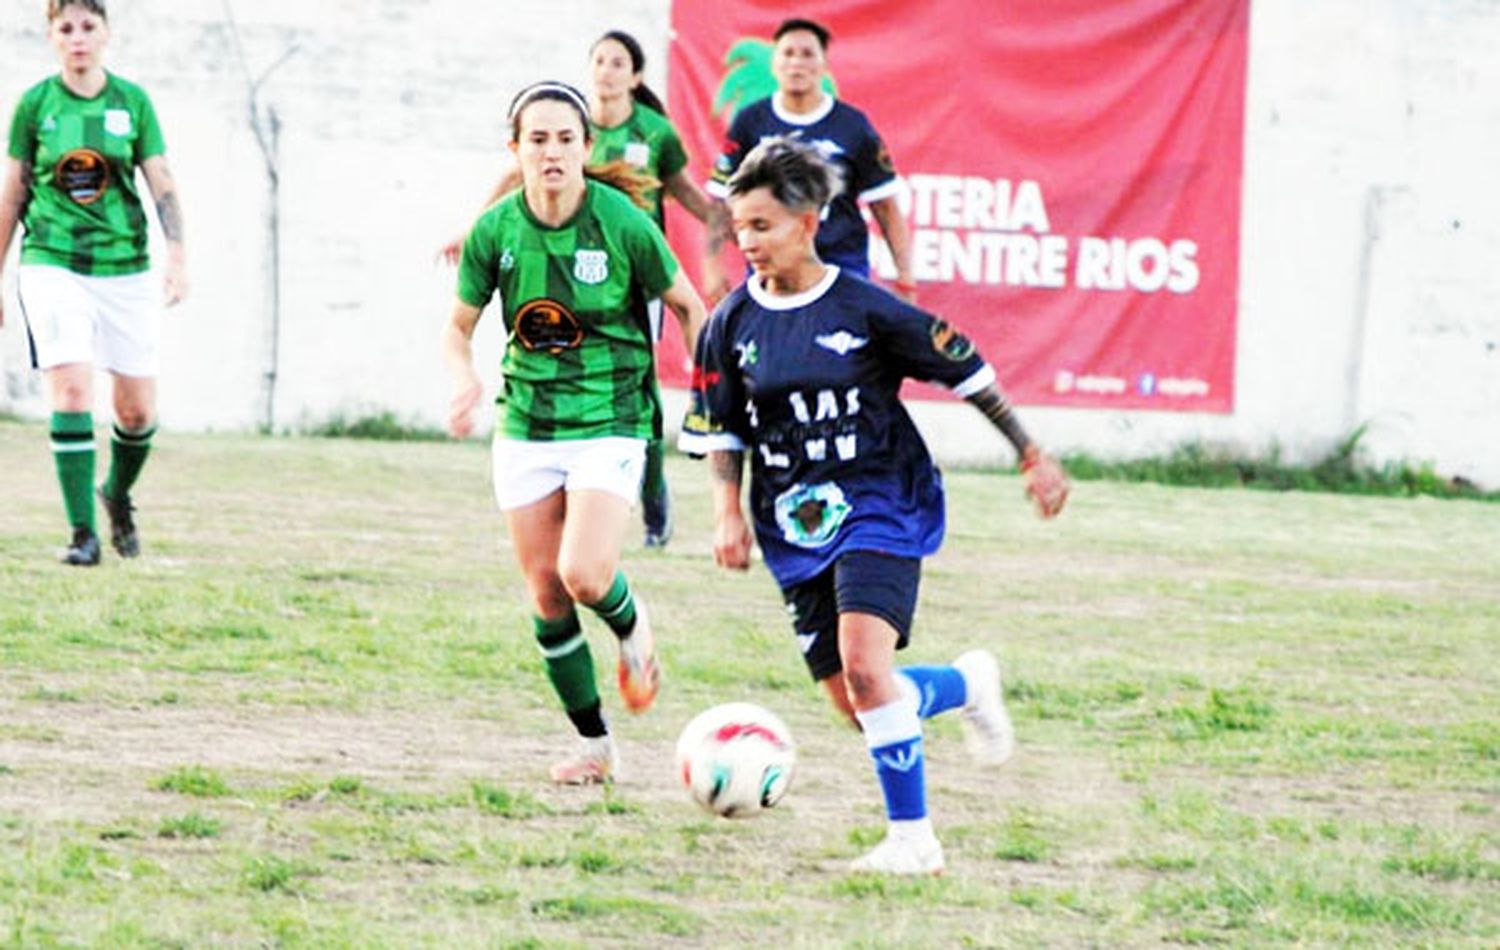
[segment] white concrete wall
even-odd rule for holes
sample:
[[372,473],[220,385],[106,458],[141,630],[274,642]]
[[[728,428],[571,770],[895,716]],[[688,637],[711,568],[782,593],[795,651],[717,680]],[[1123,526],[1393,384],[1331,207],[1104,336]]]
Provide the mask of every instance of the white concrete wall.
[[[1315,460],[1365,423],[1367,461],[1432,461],[1440,471],[1500,487],[1500,236],[1500,192],[1489,176],[1500,157],[1500,9],[1494,0],[1257,0],[1252,7],[1236,412],[1227,416],[1031,409],[1028,423],[1050,445],[1114,456],[1154,455],[1190,439],[1254,454],[1279,446],[1287,459]],[[451,274],[431,264],[433,248],[461,225],[487,189],[503,139],[502,114],[508,97],[521,83],[548,75],[582,81],[591,38],[613,25],[633,31],[647,44],[652,84],[662,90],[669,0],[528,0],[491,5],[417,0],[232,0],[250,73],[257,75],[293,45],[298,50],[266,81],[261,96],[280,114],[282,320],[275,428],[386,409],[412,420],[437,425],[447,392],[433,342],[450,300]],[[264,422],[270,303],[267,178],[247,118],[247,86],[220,0],[114,0],[111,67],[147,86],[157,101],[186,200],[195,292],[169,324],[162,387],[164,423],[177,428],[251,428]],[[0,109],[6,117],[22,89],[54,67],[36,0],[0,0]],[[1006,459],[1001,442],[967,406],[922,405],[917,413],[941,457],[966,461]],[[0,408],[31,414],[43,411],[15,319],[0,334]],[[478,353],[491,366],[499,344],[491,325]]]

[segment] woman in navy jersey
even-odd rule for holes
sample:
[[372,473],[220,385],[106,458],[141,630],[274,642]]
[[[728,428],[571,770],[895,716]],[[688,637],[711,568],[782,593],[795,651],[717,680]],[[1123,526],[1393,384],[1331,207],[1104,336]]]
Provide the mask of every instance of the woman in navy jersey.
[[[944,498],[940,475],[898,395],[905,378],[945,385],[983,411],[1017,450],[1029,493],[1045,518],[1059,513],[1069,492],[1064,470],[1029,438],[996,385],[994,372],[964,335],[938,318],[820,259],[814,248],[821,210],[841,186],[836,171],[811,144],[772,137],[751,150],[727,184],[733,232],[754,274],[719,306],[698,341],[692,409],[684,423],[682,449],[709,455],[713,480],[716,562],[725,568],[747,569],[753,533],[786,600],[808,668],[836,706],[863,730],[886,801],[890,830],[881,845],[854,862],[854,870],[903,874],[937,873],[943,869],[943,853],[926,812],[921,720],[951,709],[961,709],[972,754],[982,763],[999,764],[1010,756],[1014,740],[994,656],[985,649],[968,650],[949,665],[894,668],[895,652],[908,642],[923,558],[937,551],[944,535]],[[750,519],[741,503],[743,457],[751,456]]]

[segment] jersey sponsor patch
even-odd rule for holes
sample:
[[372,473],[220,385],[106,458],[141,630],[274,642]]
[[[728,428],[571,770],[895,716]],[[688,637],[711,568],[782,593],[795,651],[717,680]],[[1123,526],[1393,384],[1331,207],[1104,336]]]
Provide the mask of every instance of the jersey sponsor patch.
[[609,277],[608,260],[608,252],[604,250],[578,249],[575,253],[573,277],[581,283],[592,285],[604,283]]
[[540,298],[527,302],[514,316],[514,337],[526,350],[543,351],[554,354],[581,346],[584,333],[582,324],[574,313],[561,303],[548,298]]
[[935,320],[931,327],[930,334],[934,349],[948,359],[956,362],[968,359],[974,353],[974,343],[945,320]]
[[109,134],[119,137],[129,136],[132,129],[132,119],[129,111],[120,109],[106,109],[103,114],[105,131]]
[[54,174],[56,185],[76,203],[82,205],[92,204],[100,199],[108,189],[110,182],[109,165],[103,155],[93,149],[79,148],[64,154],[57,164]]
[[810,548],[822,547],[831,541],[852,510],[842,490],[836,483],[827,482],[810,486],[798,483],[777,497],[774,505],[776,521],[786,541],[801,547]]

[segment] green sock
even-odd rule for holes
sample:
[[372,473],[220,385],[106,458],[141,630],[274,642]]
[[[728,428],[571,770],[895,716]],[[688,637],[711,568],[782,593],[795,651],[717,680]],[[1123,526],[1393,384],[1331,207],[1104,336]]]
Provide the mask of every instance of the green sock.
[[645,500],[652,500],[660,497],[667,489],[664,470],[664,442],[660,439],[653,439],[647,443],[645,459],[645,469],[642,483],[641,498]]
[[111,446],[111,461],[109,473],[103,486],[104,495],[116,501],[127,498],[130,490],[136,481],[150,451],[151,440],[156,430],[153,424],[138,432],[125,431],[117,421],[113,427]]
[[572,712],[596,706],[600,703],[594,668],[588,644],[582,633],[577,614],[571,611],[565,617],[551,620],[537,616],[533,618],[535,635],[544,657],[549,680],[566,711]]
[[67,516],[72,527],[87,527],[91,532],[96,529],[93,482],[96,456],[91,412],[54,412],[51,417],[51,443]]
[[626,638],[633,632],[636,621],[636,611],[635,602],[624,573],[618,570],[611,588],[599,602],[587,606],[599,616],[619,638]]

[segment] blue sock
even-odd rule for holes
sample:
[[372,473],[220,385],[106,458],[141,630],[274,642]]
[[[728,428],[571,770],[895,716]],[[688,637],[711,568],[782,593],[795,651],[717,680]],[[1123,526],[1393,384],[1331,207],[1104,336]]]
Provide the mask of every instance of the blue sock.
[[[967,701],[967,688],[961,672],[952,666],[907,666],[897,670],[898,677],[897,681],[903,692],[916,701],[918,717],[924,720],[951,709],[960,707]],[[907,692],[906,683],[914,687],[914,692]]]
[[892,821],[910,821],[924,818],[926,814],[924,757],[920,721],[910,703],[904,698],[874,709],[855,712],[865,736],[886,803],[888,818]]

